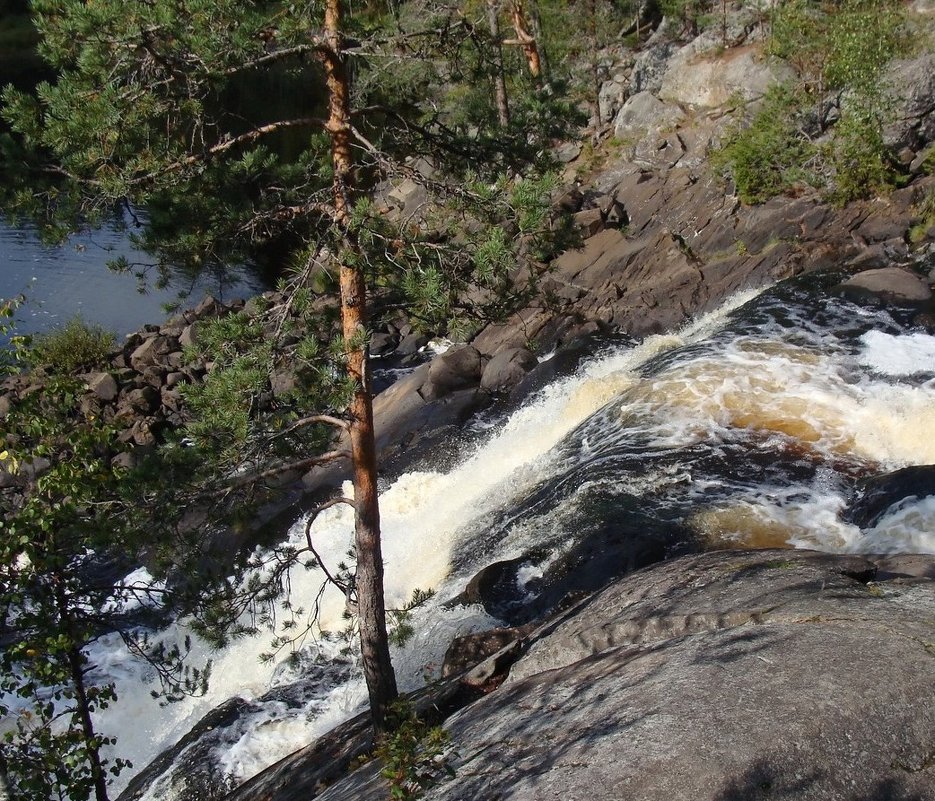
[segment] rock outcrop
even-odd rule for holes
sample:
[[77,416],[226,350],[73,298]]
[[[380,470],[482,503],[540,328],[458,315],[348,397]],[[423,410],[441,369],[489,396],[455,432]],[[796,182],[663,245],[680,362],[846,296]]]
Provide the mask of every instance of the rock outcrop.
[[[530,635],[528,651],[512,667],[507,683],[448,719],[454,775],[426,792],[429,801],[587,799],[682,799],[694,801],[749,801],[772,798],[927,801],[935,784],[935,582],[919,576],[935,568],[933,556],[884,582],[874,582],[878,567],[873,557],[840,557],[804,552],[712,552],[660,564],[618,581]],[[375,766],[367,766],[316,797],[322,801],[385,799],[388,791]]]

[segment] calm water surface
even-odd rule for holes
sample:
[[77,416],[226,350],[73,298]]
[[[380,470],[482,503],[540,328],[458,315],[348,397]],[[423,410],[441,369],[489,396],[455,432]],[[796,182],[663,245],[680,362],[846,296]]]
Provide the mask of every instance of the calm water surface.
[[268,288],[263,279],[246,267],[234,268],[224,276],[205,274],[195,281],[181,274],[174,278],[167,289],[155,289],[151,280],[145,292],[140,291],[139,281],[132,273],[116,274],[107,267],[108,262],[122,255],[132,262],[150,262],[149,257],[133,248],[124,231],[108,228],[72,237],[64,246],[52,247],[42,244],[34,230],[28,227],[11,227],[0,217],[0,298],[6,299],[22,294],[28,299],[17,315],[18,333],[37,333],[63,324],[76,315],[123,335],[137,329],[146,323],[158,323],[166,318],[165,305],[178,301],[179,292],[189,292],[189,297],[182,302],[183,307],[195,306],[206,293],[227,301],[240,297],[249,297]]

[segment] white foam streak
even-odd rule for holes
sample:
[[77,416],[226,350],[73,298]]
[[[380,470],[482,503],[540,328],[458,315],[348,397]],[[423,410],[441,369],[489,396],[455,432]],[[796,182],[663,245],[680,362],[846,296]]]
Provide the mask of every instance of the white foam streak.
[[[575,376],[551,384],[517,412],[457,468],[448,474],[431,471],[406,473],[380,495],[387,606],[391,608],[406,604],[415,588],[439,590],[442,598],[451,589],[446,585],[455,538],[467,521],[501,506],[548,474],[551,458],[549,451],[563,436],[636,380],[634,371],[654,355],[707,336],[733,310],[757,294],[752,291],[735,296],[727,305],[674,335],[650,337],[641,344],[586,363]],[[195,658],[214,660],[209,695],[160,708],[140,686],[140,666],[122,660],[103,643],[93,659],[103,658],[121,678],[118,703],[102,721],[107,730],[120,732],[119,751],[141,769],[153,755],[180,739],[204,714],[230,697],[254,698],[269,689],[273,669],[258,658],[268,647],[268,636],[242,640],[218,654],[194,639]],[[239,779],[246,778],[310,741],[363,706],[366,696],[362,682],[355,681],[329,696],[325,713],[292,721],[255,720],[224,759],[225,768]],[[447,612],[434,605],[420,620],[416,642],[393,656],[404,689],[418,687],[427,675],[436,675],[446,646],[453,636],[492,626],[495,622],[477,608]],[[312,527],[316,550],[333,570],[352,545],[353,511],[343,504],[323,512]],[[322,584],[321,573],[298,571],[292,577],[293,604],[311,609]],[[344,596],[329,586],[321,599],[321,628],[333,631],[343,628]],[[305,520],[296,521],[288,536],[296,546],[304,545]],[[118,791],[130,777],[125,774],[114,786]],[[148,797],[159,798],[159,788],[155,786]]]

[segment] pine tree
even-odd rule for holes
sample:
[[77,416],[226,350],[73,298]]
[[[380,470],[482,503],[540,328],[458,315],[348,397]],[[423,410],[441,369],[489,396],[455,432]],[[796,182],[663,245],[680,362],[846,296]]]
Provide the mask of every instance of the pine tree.
[[[341,451],[320,454],[330,435],[300,433],[333,423],[346,435],[354,469],[357,565],[353,588],[359,606],[361,647],[375,728],[382,730],[396,687],[386,638],[368,343],[368,283],[427,326],[452,317],[504,313],[519,296],[514,280],[518,250],[537,257],[551,236],[544,211],[549,182],[515,181],[516,174],[544,152],[544,146],[561,128],[563,118],[539,99],[505,131],[488,106],[459,118],[458,81],[469,83],[492,62],[483,25],[452,8],[427,2],[415,8],[372,2],[362,14],[346,18],[339,0],[299,3],[226,0],[96,0],[35,0],[33,5],[42,39],[40,51],[59,76],[30,93],[5,89],[2,112],[14,134],[2,140],[7,208],[42,218],[51,234],[67,232],[128,210],[142,226],[134,234],[165,269],[171,264],[222,266],[270,245],[286,243],[301,255],[301,280],[291,281],[286,307],[309,307],[309,274],[339,269],[344,381],[320,373],[319,412],[311,414],[296,401],[264,413],[256,401],[270,377],[274,357],[261,324],[243,317],[230,323],[228,340],[217,343],[230,363],[211,374],[209,409],[226,396],[227,410],[239,403],[227,440],[214,450],[214,490],[197,490],[196,498],[264,480],[282,469],[330,459]],[[418,225],[386,215],[362,191],[405,177],[423,183],[437,198],[432,217]],[[316,450],[287,466],[263,463],[265,446],[301,441]],[[295,351],[311,361],[326,347],[312,337]],[[245,476],[232,471],[248,450],[258,468]],[[412,166],[411,156],[422,156],[433,165],[432,178]],[[259,91],[263,102],[248,102]]]

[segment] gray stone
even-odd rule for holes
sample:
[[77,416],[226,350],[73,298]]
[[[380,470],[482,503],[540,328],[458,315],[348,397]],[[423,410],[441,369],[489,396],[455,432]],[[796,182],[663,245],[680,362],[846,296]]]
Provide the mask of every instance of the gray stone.
[[673,57],[662,80],[658,95],[662,100],[696,108],[717,108],[725,105],[738,95],[749,102],[763,97],[769,87],[794,75],[790,67],[781,63],[764,59],[756,48],[750,47],[729,49],[722,54],[713,57],[696,54],[690,45]]
[[[921,580],[879,585],[865,583],[876,567],[872,560],[788,551],[732,552],[687,557],[658,565],[615,583],[529,636],[533,647],[513,668],[508,682],[448,719],[453,775],[425,792],[426,801],[462,801],[475,798],[522,801],[586,798],[590,801],[767,801],[771,799],[866,801],[871,799],[932,800],[932,744],[935,740],[935,664],[930,645],[935,637],[935,582]],[[318,797],[322,801],[369,801],[385,797],[387,787],[366,770],[337,783]]]
[[122,415],[126,417],[128,413],[134,413],[146,415],[154,412],[159,406],[161,397],[160,392],[152,386],[148,385],[128,392],[122,400]]
[[178,348],[179,340],[174,337],[156,335],[146,339],[136,348],[132,352],[129,357],[129,366],[135,370],[142,372],[148,367],[161,363],[167,355]]
[[932,298],[932,291],[924,279],[904,269],[896,267],[883,268],[868,270],[858,273],[839,285],[840,290],[847,292],[860,291],[878,295],[887,299],[914,302],[924,302]]
[[675,106],[664,103],[649,92],[641,92],[630,97],[621,109],[614,122],[614,134],[620,140],[637,140],[647,135],[652,135],[675,126],[684,118],[683,112]]
[[422,392],[426,399],[438,398],[453,391],[476,386],[480,381],[482,369],[482,358],[477,349],[469,345],[453,347],[433,359],[428,372],[428,381]]
[[631,85],[630,90],[632,94],[644,92],[658,92],[662,85],[663,77],[668,67],[668,61],[678,48],[676,43],[665,40],[664,36],[659,36],[662,32],[662,25],[635,61],[631,75]]
[[929,50],[914,58],[895,60],[888,69],[885,78],[885,85],[890,87],[895,106],[887,115],[890,122],[884,129],[884,141],[887,146],[897,151],[905,147],[918,151],[935,139],[935,54]]
[[535,355],[526,348],[511,348],[500,352],[493,357],[484,369],[481,380],[480,385],[483,390],[493,393],[508,392],[521,382],[527,373],[538,365],[538,361]]
[[566,164],[571,162],[578,158],[582,150],[581,145],[577,142],[565,142],[554,149],[555,158],[561,163]]
[[111,402],[117,397],[119,389],[116,381],[110,373],[104,372],[90,374],[87,380],[88,389],[99,399],[105,402]]
[[188,347],[195,344],[197,336],[198,322],[196,321],[185,327],[179,336],[179,342],[182,347]]
[[598,96],[598,105],[601,122],[612,120],[616,115],[622,106],[626,98],[626,88],[624,82],[617,80],[610,80],[602,83]]

